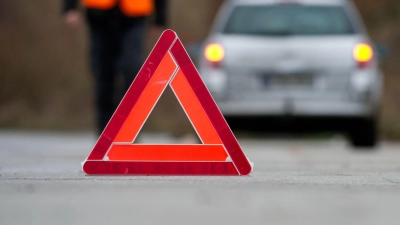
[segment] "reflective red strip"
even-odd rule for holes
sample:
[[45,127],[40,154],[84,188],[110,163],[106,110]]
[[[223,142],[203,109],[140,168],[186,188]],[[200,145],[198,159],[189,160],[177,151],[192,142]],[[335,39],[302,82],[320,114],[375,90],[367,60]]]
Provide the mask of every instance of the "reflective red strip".
[[102,160],[122,126],[132,109],[139,99],[154,73],[170,47],[177,38],[176,34],[171,30],[166,30],[162,35],[146,61],[131,86],[122,100],[116,111],[95,145],[92,151],[88,157],[88,160]]
[[117,136],[115,137],[114,142],[133,142],[141,128],[168,84],[169,81],[173,75],[177,67],[173,60],[168,52],[165,55],[165,56],[151,78],[149,82],[141,93],[140,97],[135,104],[119,130]]
[[140,161],[226,161],[228,156],[222,145],[205,145],[201,144],[195,145],[178,145],[180,144],[172,145],[165,145],[137,144],[114,144],[111,149],[107,155],[109,160]]
[[204,144],[222,144],[221,140],[218,135],[207,115],[204,109],[201,105],[196,95],[187,81],[185,76],[181,70],[179,70],[173,79],[170,84],[173,90],[186,113],[194,127],[197,133],[201,139]]
[[185,76],[191,87],[195,93],[210,120],[218,134],[225,148],[230,156],[236,167],[241,175],[248,175],[252,169],[250,164],[229,127],[222,114],[219,110],[216,104],[201,78],[179,39],[178,39],[170,50],[175,60],[180,68],[183,72]]
[[190,176],[190,175],[235,176],[239,175],[232,162],[137,162],[115,161],[86,161],[83,167],[84,172],[90,175],[186,175]]

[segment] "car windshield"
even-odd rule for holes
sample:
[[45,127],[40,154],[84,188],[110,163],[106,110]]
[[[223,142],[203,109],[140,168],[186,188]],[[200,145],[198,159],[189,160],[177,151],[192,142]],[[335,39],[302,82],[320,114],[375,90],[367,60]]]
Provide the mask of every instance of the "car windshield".
[[274,5],[272,6],[237,6],[233,11],[224,30],[225,34],[261,35],[270,36],[305,35],[342,35],[353,34],[355,32],[343,8],[336,6],[316,6],[294,5]]

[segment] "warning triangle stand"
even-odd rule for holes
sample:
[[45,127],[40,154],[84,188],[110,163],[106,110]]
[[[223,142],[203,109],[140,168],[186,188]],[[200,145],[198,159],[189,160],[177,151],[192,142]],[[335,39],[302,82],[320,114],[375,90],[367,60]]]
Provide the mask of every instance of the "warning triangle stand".
[[[93,175],[183,175],[224,176],[247,175],[251,173],[252,167],[216,104],[175,32],[167,29],[161,36],[132,84],[87,158],[83,163],[83,169],[86,174]],[[133,143],[146,120],[162,94],[169,84],[201,140],[203,144],[139,144]]]

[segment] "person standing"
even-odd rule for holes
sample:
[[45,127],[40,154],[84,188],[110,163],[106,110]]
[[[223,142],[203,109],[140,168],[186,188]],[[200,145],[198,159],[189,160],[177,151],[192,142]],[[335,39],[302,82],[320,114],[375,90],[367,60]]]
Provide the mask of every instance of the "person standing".
[[[115,83],[117,73],[122,75],[124,92],[126,92],[143,64],[144,39],[146,32],[146,18],[154,14],[155,29],[161,30],[165,27],[166,21],[166,4],[165,0],[83,0],[81,2],[85,9],[86,20],[89,28],[91,53],[90,54],[91,69],[94,76],[95,84],[95,102],[97,122],[97,130],[99,134],[102,132],[113,114],[118,104],[121,99],[116,99]],[[82,20],[82,15],[78,7],[79,0],[64,0],[63,14],[66,25],[72,28],[79,26]]]

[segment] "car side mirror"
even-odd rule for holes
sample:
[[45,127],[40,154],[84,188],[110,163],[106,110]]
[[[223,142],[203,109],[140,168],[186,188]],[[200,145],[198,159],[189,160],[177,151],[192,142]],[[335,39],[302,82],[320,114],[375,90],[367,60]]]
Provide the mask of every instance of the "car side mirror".
[[376,54],[378,61],[380,62],[389,55],[389,47],[388,49],[387,45],[380,43],[378,43],[374,45],[374,50]]

